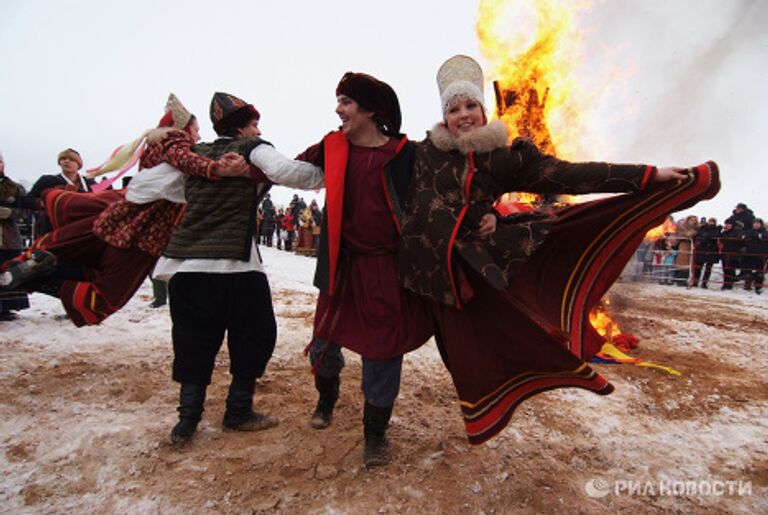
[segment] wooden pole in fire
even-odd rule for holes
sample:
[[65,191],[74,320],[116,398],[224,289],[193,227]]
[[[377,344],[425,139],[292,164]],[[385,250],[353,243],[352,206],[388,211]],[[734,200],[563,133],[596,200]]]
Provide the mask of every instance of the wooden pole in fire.
[[[543,100],[539,103],[537,92],[534,88],[530,88],[525,109],[526,116],[524,120],[517,120],[516,135],[531,138],[543,152],[555,155],[555,150],[544,117],[544,106],[548,97],[549,87],[545,91]],[[501,119],[507,109],[521,100],[517,92],[510,90],[504,90],[498,80],[493,80],[497,119]],[[539,206],[549,206],[559,202],[559,196],[552,194],[536,194],[532,204]]]
[[493,83],[495,97],[496,107],[496,112],[497,118],[501,118],[502,115],[506,106],[504,106],[503,100],[500,87],[498,80],[494,80]]

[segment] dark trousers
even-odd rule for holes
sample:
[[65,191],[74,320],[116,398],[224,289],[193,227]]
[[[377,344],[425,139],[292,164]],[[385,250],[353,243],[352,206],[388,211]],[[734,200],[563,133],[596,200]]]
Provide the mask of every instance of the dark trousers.
[[173,379],[178,382],[205,385],[210,384],[215,358],[222,344],[226,332],[230,359],[230,373],[238,378],[249,379],[260,377],[273,353],[276,339],[276,323],[272,305],[271,294],[266,275],[259,272],[229,274],[179,273],[173,276],[169,283],[170,311],[173,324],[172,335],[174,352]]
[[[386,360],[374,360],[362,356],[362,383],[361,387],[366,401],[376,407],[387,407],[393,405],[399,392],[402,367],[402,356]],[[317,374],[324,377],[338,376],[345,364],[344,358],[340,346],[332,342],[327,342],[317,337],[311,344],[309,356],[313,366],[317,365]]]
[[294,237],[294,232],[290,231],[287,233],[287,237],[284,242],[286,252],[287,251],[291,251],[292,249]]
[[689,275],[689,269],[675,269],[673,273],[673,281],[676,285],[680,286],[684,286],[687,284]]
[[752,281],[753,285],[756,290],[761,290],[764,285],[764,274],[762,269],[753,269],[755,270],[750,270],[748,276],[748,280]]
[[[21,310],[29,308],[28,296],[24,289],[14,289],[12,290],[0,290],[0,313],[5,313],[14,310]],[[21,253],[21,249],[0,249],[0,266],[6,261],[13,259]]]
[[[693,286],[697,286],[701,276],[702,286],[706,286],[710,278],[713,265],[713,262],[707,262],[705,263],[696,263],[694,267],[693,278]],[[704,272],[702,278],[702,268]]]
[[744,278],[745,282],[745,289],[753,284],[755,288],[759,290],[763,288],[764,282],[765,256],[756,255],[754,256],[749,256],[743,260],[743,267],[742,271],[745,276]]
[[154,300],[159,303],[167,303],[167,282],[155,279],[151,279]]
[[728,289],[733,287],[733,284],[736,278],[735,274],[736,270],[736,266],[738,265],[737,259],[732,256],[724,255],[722,259],[724,284],[723,283],[723,288]]

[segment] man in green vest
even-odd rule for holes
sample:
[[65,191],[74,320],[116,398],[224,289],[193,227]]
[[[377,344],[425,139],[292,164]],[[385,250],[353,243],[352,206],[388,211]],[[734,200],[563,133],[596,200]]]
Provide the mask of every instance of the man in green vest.
[[[269,285],[257,247],[256,218],[257,208],[273,183],[252,166],[249,177],[235,177],[212,181],[188,177],[186,184],[187,208],[155,270],[154,277],[168,282],[174,354],[173,379],[180,383],[179,421],[171,432],[172,443],[184,443],[191,438],[202,415],[207,386],[210,382],[216,356],[227,334],[232,379],[227,399],[223,424],[226,429],[241,431],[257,431],[274,427],[278,422],[274,417],[253,410],[253,397],[256,379],[262,375],[273,351],[276,339],[276,326]],[[210,116],[219,139],[193,146],[193,152],[215,159],[233,152],[241,155],[249,162],[252,151],[263,143],[258,125],[260,116],[254,106],[230,94],[216,93],[211,101]]]

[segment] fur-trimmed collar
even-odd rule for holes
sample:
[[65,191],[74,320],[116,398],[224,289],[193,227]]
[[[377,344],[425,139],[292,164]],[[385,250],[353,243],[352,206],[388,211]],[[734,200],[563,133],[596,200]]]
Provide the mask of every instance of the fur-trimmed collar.
[[449,132],[447,128],[443,123],[439,123],[434,126],[432,130],[428,132],[428,139],[440,150],[444,151],[459,150],[462,154],[466,154],[471,150],[480,153],[490,152],[495,149],[503,147],[508,144],[508,133],[506,125],[501,120],[496,120],[465,135],[457,136]]

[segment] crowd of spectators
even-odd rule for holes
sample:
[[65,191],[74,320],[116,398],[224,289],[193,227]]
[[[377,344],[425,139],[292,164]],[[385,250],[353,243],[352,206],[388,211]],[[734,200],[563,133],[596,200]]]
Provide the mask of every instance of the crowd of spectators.
[[747,205],[739,203],[721,226],[715,218],[700,218],[690,215],[675,222],[670,218],[663,226],[663,232],[655,237],[647,239],[638,249],[637,258],[643,276],[654,280],[661,284],[673,284],[679,286],[709,288],[714,266],[721,262],[722,280],[718,283],[721,290],[732,290],[735,284],[741,282],[745,290],[753,290],[758,294],[762,294],[768,249],[768,234],[762,218],[757,217]]
[[260,244],[269,247],[275,246],[279,250],[293,251],[299,254],[314,256],[319,239],[322,214],[317,203],[313,198],[308,206],[303,198],[295,193],[287,208],[276,208],[268,193],[257,212],[258,233],[260,240]]

